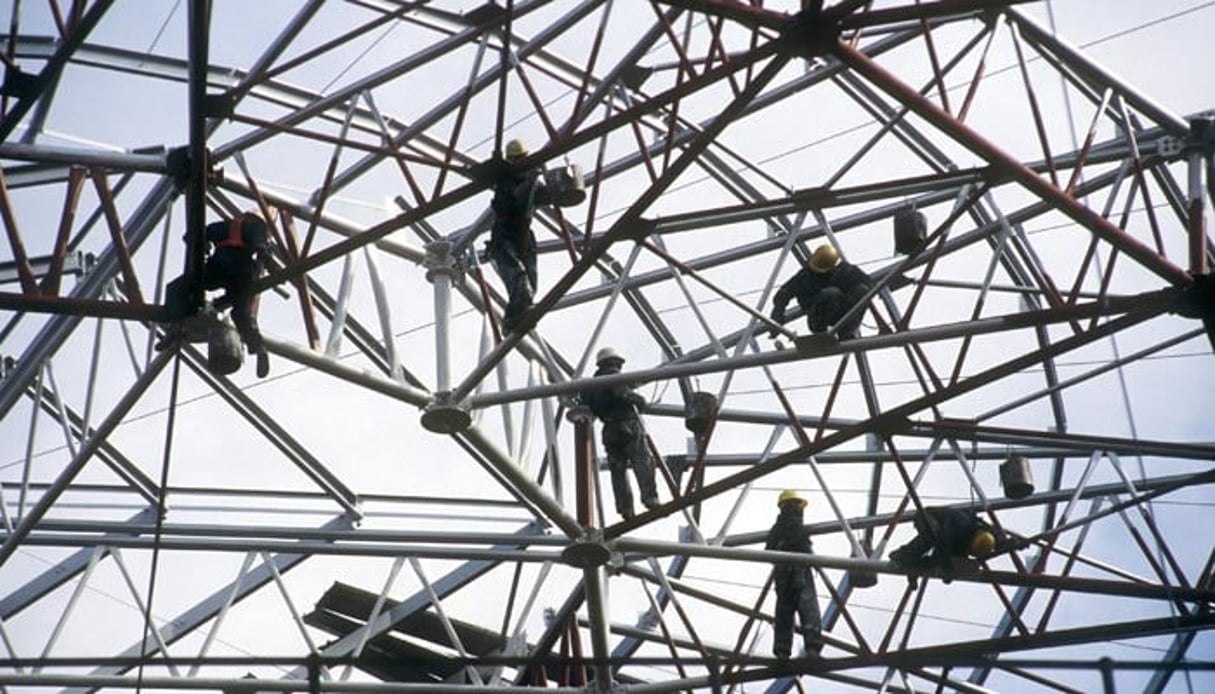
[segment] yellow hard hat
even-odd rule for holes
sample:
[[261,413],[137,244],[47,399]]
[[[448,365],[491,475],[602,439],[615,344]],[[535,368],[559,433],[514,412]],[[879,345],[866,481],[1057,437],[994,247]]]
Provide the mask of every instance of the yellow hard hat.
[[811,257],[809,263],[810,268],[815,272],[824,273],[829,271],[834,268],[837,263],[839,258],[838,253],[832,245],[828,244],[822,244],[816,248]]
[[984,530],[979,530],[973,535],[970,546],[969,552],[972,556],[981,557],[992,553],[995,548],[995,537],[990,531]]
[[512,139],[506,144],[505,151],[505,155],[508,159],[512,159],[526,157],[528,154],[528,150],[522,141],[518,139]]
[[807,504],[807,500],[803,497],[799,491],[792,489],[787,489],[782,491],[778,498],[778,507],[782,506],[787,502],[792,501],[796,501],[800,507],[805,508]]

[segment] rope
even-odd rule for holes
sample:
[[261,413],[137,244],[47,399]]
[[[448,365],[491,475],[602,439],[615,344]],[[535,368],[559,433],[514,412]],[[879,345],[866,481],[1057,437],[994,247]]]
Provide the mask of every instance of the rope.
[[146,649],[151,628],[152,612],[164,518],[167,510],[166,503],[169,471],[176,412],[181,362],[180,350],[175,358],[166,428],[159,500],[157,507],[157,514],[147,598],[144,616],[144,626],[140,649],[140,661],[136,684],[136,692],[142,691]]

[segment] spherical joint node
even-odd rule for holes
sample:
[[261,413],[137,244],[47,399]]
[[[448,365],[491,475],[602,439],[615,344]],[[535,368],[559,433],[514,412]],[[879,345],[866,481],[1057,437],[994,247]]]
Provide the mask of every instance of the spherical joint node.
[[436,394],[434,400],[425,409],[422,415],[422,425],[429,431],[448,434],[457,433],[466,429],[471,423],[471,416],[465,403],[461,402],[457,403],[451,401],[451,392],[444,391]]
[[578,568],[591,568],[607,564],[611,558],[611,552],[604,541],[600,531],[592,531],[579,538],[562,550],[562,558],[565,563]]

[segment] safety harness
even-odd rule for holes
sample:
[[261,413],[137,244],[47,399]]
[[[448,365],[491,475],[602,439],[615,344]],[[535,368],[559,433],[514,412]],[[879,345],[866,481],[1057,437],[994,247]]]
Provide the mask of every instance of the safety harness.
[[243,224],[245,217],[242,215],[230,220],[228,228],[228,233],[227,237],[221,240],[216,244],[217,248],[228,248],[241,249],[245,248],[243,236]]

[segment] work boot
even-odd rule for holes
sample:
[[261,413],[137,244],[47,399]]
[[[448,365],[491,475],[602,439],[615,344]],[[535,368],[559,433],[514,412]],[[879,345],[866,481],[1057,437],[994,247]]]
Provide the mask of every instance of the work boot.
[[268,354],[264,348],[258,351],[256,357],[256,373],[259,378],[265,378],[268,374],[270,370],[270,366]]
[[618,510],[619,514],[627,521],[632,519],[635,517],[635,513],[632,508],[627,508]]
[[791,654],[791,646],[787,644],[775,644],[774,647],[773,652],[776,658],[783,660],[785,660],[789,658]]
[[821,657],[821,652],[823,645],[821,638],[810,637],[805,640],[805,657],[809,659],[817,659]]
[[656,508],[662,504],[657,497],[650,497],[642,499],[642,503],[647,509],[652,510]]

